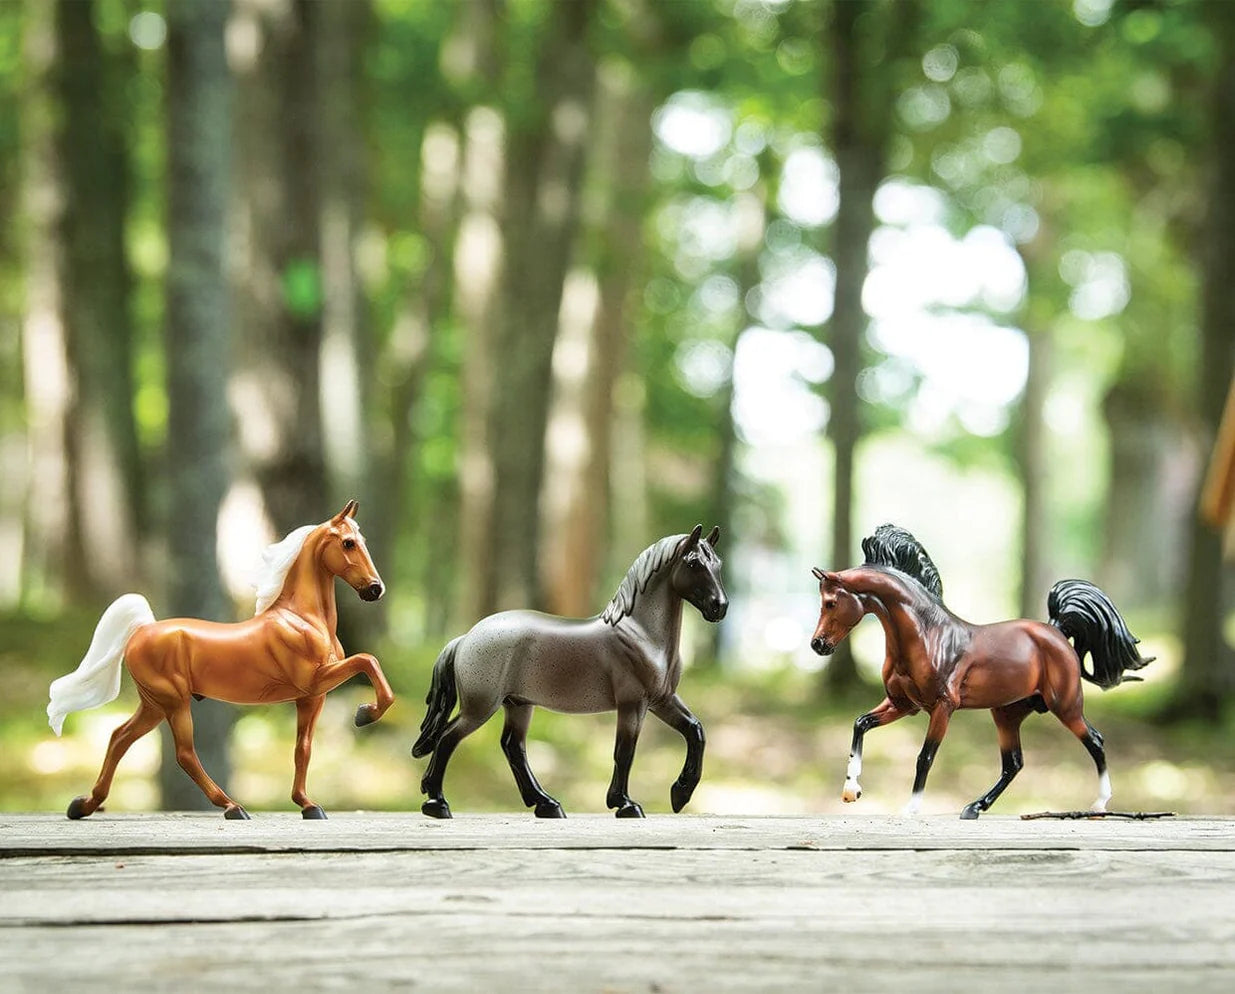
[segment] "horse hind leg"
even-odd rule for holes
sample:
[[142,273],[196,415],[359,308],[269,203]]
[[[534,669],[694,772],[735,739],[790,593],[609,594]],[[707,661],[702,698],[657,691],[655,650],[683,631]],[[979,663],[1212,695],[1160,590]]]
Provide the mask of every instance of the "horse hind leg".
[[965,807],[960,816],[963,820],[977,819],[982,812],[989,809],[1024,766],[1020,737],[1020,726],[1026,717],[1038,709],[1039,697],[1030,697],[1007,706],[995,708],[991,711],[997,730],[1001,759],[1001,774],[995,784],[982,796]]
[[1103,735],[1087,721],[1081,713],[1075,717],[1067,720],[1060,719],[1081,742],[1094,761],[1099,780],[1099,794],[1089,809],[1094,812],[1104,812],[1112,795],[1112,789],[1104,750]]
[[453,816],[443,793],[443,781],[447,765],[454,751],[462,740],[483,725],[495,712],[498,706],[496,702],[484,710],[478,710],[465,699],[461,704],[461,711],[447,725],[438,740],[421,783],[421,792],[428,796],[422,805],[422,813],[430,817],[448,819]]
[[504,703],[505,711],[505,723],[501,738],[501,745],[525,805],[533,808],[537,818],[565,818],[565,813],[560,803],[542,788],[530,767],[526,751],[526,738],[534,709],[532,705],[508,700]]
[[172,732],[178,764],[194,781],[213,804],[224,809],[224,817],[229,820],[248,820],[249,816],[245,809],[235,802],[211,779],[202,766],[195,750],[193,731],[193,721],[189,703],[186,697],[179,706],[168,712],[167,717]]
[[108,795],[119,762],[134,743],[157,726],[164,716],[157,707],[143,698],[136,712],[113,732],[99,775],[90,794],[74,798],[67,809],[67,817],[75,820],[88,816],[100,808]]

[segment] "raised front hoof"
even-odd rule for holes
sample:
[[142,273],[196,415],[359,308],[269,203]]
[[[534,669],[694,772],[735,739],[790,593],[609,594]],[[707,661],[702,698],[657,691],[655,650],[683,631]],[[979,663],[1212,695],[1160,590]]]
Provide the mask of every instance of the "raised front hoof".
[[857,801],[862,795],[861,788],[845,788],[842,793],[842,801],[846,803],[852,803]]
[[86,808],[90,799],[85,796],[80,796],[73,799],[68,807],[66,813],[69,820],[78,820],[88,816],[93,810]]
[[966,806],[962,811],[959,816],[961,820],[974,820],[978,819],[982,811],[981,807],[975,802]]
[[427,799],[422,805],[422,813],[427,816],[438,819],[452,819],[452,814],[449,806],[444,798]]
[[615,817],[620,818],[644,818],[645,816],[642,807],[636,802],[632,801],[628,801],[615,810]]
[[242,806],[235,804],[229,804],[224,811],[224,818],[228,820],[250,820],[250,816]]
[[377,721],[379,717],[375,704],[362,704],[357,709],[354,720],[355,727],[363,727]]
[[687,785],[677,781],[671,787],[671,802],[673,813],[679,813],[688,804],[693,794],[695,787],[693,784]]
[[553,799],[539,802],[534,806],[534,814],[536,818],[557,819],[562,819],[566,818],[566,814],[560,803]]
[[327,820],[327,816],[321,806],[316,804],[313,804],[302,808],[302,818],[306,820]]

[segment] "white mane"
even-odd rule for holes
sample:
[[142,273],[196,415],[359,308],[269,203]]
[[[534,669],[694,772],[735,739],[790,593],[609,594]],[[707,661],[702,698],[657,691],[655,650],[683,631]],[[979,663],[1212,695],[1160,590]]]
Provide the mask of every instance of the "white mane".
[[253,585],[257,593],[255,614],[260,614],[273,604],[280,594],[288,572],[299,554],[308,536],[318,526],[306,525],[292,531],[281,541],[266,547],[262,554],[261,563],[255,571]]

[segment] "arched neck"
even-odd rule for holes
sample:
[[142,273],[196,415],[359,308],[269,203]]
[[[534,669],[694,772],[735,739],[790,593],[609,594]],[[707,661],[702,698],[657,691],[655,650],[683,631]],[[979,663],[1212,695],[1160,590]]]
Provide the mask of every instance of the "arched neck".
[[314,533],[309,536],[296,559],[289,570],[281,591],[272,607],[282,607],[310,621],[321,621],[333,634],[337,624],[337,607],[335,593],[334,576],[322,566],[319,558],[320,534]]
[[646,589],[636,594],[633,609],[628,617],[654,642],[664,647],[666,654],[676,658],[679,644],[682,619],[682,600],[673,589],[670,580],[670,571],[666,569],[651,579]]

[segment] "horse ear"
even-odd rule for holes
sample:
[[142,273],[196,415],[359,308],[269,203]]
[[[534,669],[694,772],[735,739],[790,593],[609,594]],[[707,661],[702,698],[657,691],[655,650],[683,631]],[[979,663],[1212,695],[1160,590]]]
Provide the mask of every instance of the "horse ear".
[[715,549],[719,540],[721,532],[718,525],[712,529],[705,542],[714,549]]
[[823,582],[825,578],[826,574],[823,570],[817,567],[813,567],[811,571],[815,578],[821,582]]
[[341,522],[347,518],[354,518],[359,503],[354,499],[350,499],[341,511],[335,516],[334,521]]
[[702,534],[702,524],[697,524],[691,533],[680,541],[675,551],[675,558],[685,555],[688,550],[696,546]]

